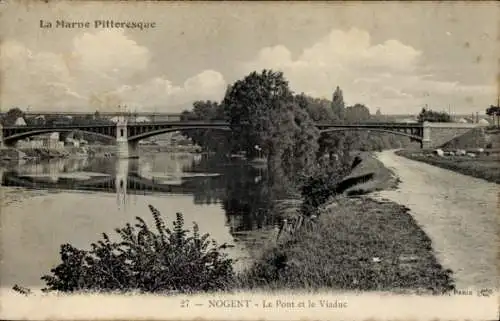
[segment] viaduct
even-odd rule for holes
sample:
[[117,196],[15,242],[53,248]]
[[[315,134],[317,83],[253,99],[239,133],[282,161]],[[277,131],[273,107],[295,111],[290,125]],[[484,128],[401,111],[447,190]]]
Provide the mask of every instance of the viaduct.
[[[0,125],[0,141],[1,147],[14,145],[18,140],[42,134],[56,132],[71,132],[77,130],[112,139],[116,142],[118,158],[135,158],[139,157],[138,148],[138,142],[143,139],[170,132],[193,129],[205,129],[231,131],[231,125],[225,121],[204,121],[182,120],[178,116],[175,120],[170,116],[166,117],[173,120],[160,121],[138,122],[122,115],[117,117],[116,123],[89,125],[54,125],[4,126]],[[393,123],[367,122],[363,123],[340,124],[336,123],[315,123],[322,134],[337,131],[364,131],[389,133],[408,137],[413,140],[420,142],[422,148],[431,148],[438,147],[455,138],[479,126],[478,124],[460,123],[433,123],[429,122],[417,123]]]

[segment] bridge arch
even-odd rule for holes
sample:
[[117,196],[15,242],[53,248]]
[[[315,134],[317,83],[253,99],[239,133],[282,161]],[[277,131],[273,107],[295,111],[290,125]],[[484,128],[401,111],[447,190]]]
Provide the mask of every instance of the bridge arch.
[[385,133],[408,137],[412,139],[417,141],[422,142],[423,138],[419,136],[411,134],[410,134],[400,131],[391,130],[379,128],[375,128],[371,127],[372,128],[350,127],[334,127],[336,128],[331,128],[320,130],[320,134],[323,134],[338,131],[371,131]]
[[104,134],[97,132],[81,129],[59,128],[52,128],[50,129],[39,129],[18,133],[8,136],[4,137],[5,144],[11,144],[19,140],[30,137],[48,133],[65,132],[70,132],[77,131],[81,132],[112,140],[113,142],[117,137]]
[[172,132],[187,130],[196,130],[205,129],[225,131],[231,131],[231,128],[228,126],[223,127],[217,126],[183,126],[181,127],[176,127],[164,128],[152,131],[145,132],[140,134],[128,137],[128,142],[135,142],[151,137],[167,133]]

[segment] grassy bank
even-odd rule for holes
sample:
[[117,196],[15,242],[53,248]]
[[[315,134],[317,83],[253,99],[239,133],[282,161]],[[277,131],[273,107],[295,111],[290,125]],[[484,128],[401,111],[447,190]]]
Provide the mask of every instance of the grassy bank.
[[397,152],[395,154],[414,160],[424,162],[428,164],[457,172],[466,175],[482,179],[499,184],[500,184],[500,155],[480,156],[473,158],[461,156],[450,156],[442,157],[426,155],[418,151],[402,150]]
[[384,203],[368,199],[357,199],[339,198],[324,209],[318,223],[312,229],[303,231],[273,248],[266,250],[262,258],[240,280],[243,289],[262,289],[266,290],[283,289],[321,290],[327,288],[338,290],[384,290],[396,292],[440,292],[452,289],[453,285],[450,276],[451,271],[445,271],[436,260],[432,251],[431,241],[419,227],[405,207],[392,203]]
[[[284,289],[321,290],[326,288],[342,290],[384,290],[400,292],[428,292],[437,293],[450,290],[454,287],[450,271],[445,269],[437,262],[432,249],[431,241],[408,212],[406,207],[390,202],[376,201],[364,196],[353,198],[343,196],[333,199],[321,209],[318,221],[307,229],[301,230],[278,244],[265,250],[260,260],[239,279],[239,287],[246,289],[262,289],[267,290]],[[354,194],[395,187],[398,179],[380,162],[371,155],[363,154],[363,164],[356,168],[352,175],[360,175],[371,172],[375,173],[374,179],[353,190]]]

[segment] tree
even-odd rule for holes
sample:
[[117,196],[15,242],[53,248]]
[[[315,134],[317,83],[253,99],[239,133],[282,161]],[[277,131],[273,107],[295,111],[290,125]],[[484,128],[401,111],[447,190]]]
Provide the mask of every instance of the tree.
[[[197,129],[183,130],[182,134],[192,139],[194,143],[198,145],[207,151],[222,152],[224,155],[230,147],[229,144],[229,133],[218,130]],[[181,115],[181,119],[186,120],[210,121],[211,120],[224,120],[224,109],[222,105],[213,101],[195,101],[193,104],[193,109],[190,111],[184,111]]]
[[347,107],[345,110],[345,118],[347,122],[362,122],[367,120],[370,119],[370,113],[369,109],[365,106],[361,104],[356,104],[353,106]]
[[339,120],[338,116],[334,113],[331,107],[332,102],[326,99],[322,99],[310,97],[302,93],[302,94],[294,96],[294,98],[299,107],[307,111],[311,119],[315,122],[322,122],[329,123],[338,122]]
[[7,111],[7,113],[3,115],[2,120],[4,126],[11,126],[15,125],[17,119],[20,118],[24,118],[25,114],[24,113],[20,108],[16,107]]
[[332,109],[334,113],[339,119],[343,119],[344,117],[345,105],[343,97],[343,93],[339,86],[337,86],[333,94],[332,101]]
[[489,116],[493,117],[495,119],[496,117],[496,123],[499,128],[500,126],[500,106],[489,105],[491,106],[486,109],[486,114]]
[[255,155],[256,152],[254,146],[258,145],[262,147],[265,154],[269,153],[270,143],[269,141],[272,123],[271,113],[277,109],[284,107],[284,103],[292,101],[293,97],[287,81],[281,72],[277,72],[270,70],[263,70],[261,73],[253,72],[241,80],[236,81],[228,90],[222,103],[224,107],[226,116],[230,123],[233,131],[233,150],[245,150],[248,155]]
[[430,110],[423,108],[419,115],[418,116],[418,121],[421,122],[427,121],[430,122],[452,122],[452,118],[451,117],[448,113],[444,112],[438,112]]

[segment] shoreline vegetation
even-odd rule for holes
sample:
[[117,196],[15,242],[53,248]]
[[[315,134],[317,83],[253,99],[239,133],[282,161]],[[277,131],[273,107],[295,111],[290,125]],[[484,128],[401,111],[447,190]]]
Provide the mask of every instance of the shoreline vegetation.
[[[433,252],[431,241],[410,214],[407,207],[389,201],[372,199],[368,194],[380,190],[397,188],[398,178],[370,153],[363,153],[363,161],[351,174],[357,176],[369,172],[374,173],[373,179],[356,187],[344,195],[333,197],[320,207],[320,214],[317,223],[310,229],[304,229],[263,251],[262,257],[247,271],[241,276],[240,285],[243,289],[262,290],[281,290],[286,289],[316,291],[327,288],[334,290],[389,291],[396,293],[418,293],[435,294],[452,291],[454,287],[451,270],[445,270],[437,261]],[[357,196],[347,195],[364,194]]]

